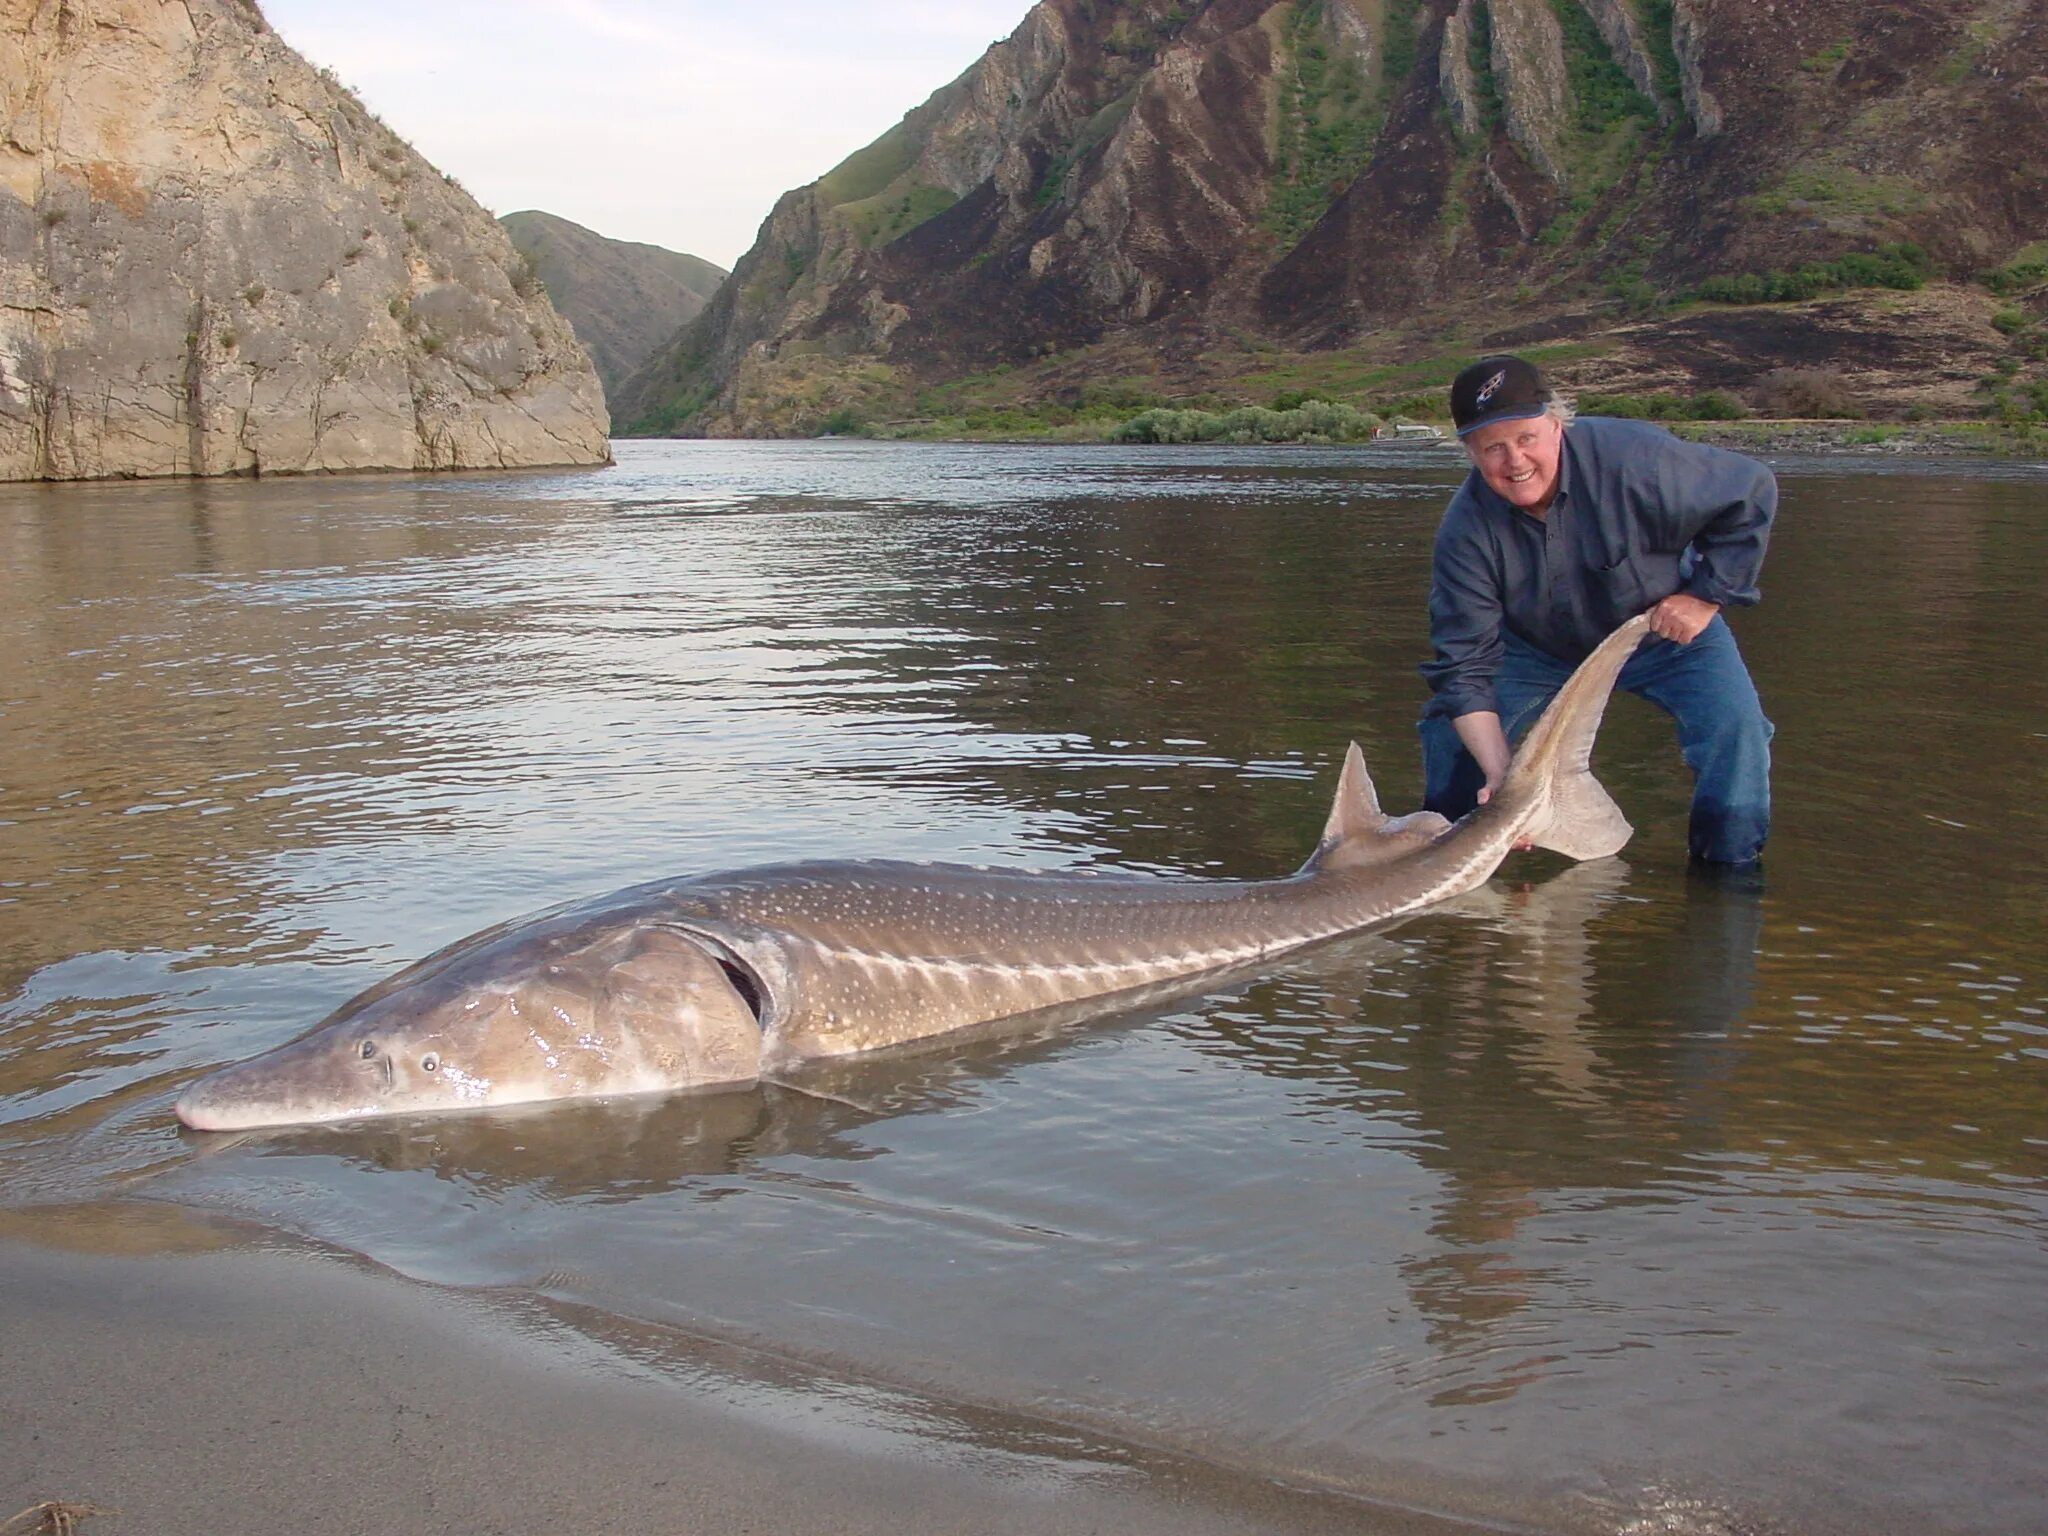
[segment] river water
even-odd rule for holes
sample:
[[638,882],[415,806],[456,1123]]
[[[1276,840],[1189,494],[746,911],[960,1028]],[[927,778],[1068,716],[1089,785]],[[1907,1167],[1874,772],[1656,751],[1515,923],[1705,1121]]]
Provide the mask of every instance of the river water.
[[763,1090],[228,1139],[180,1132],[169,1103],[196,1074],[285,1040],[397,967],[490,922],[657,876],[810,856],[886,856],[1257,878],[1292,870],[1318,834],[1346,739],[1361,741],[1391,810],[1414,808],[1428,541],[1457,469],[1443,449],[1265,450],[625,443],[613,469],[528,475],[0,488],[0,1196],[19,1222],[152,1200],[241,1218],[439,1283],[535,1293],[624,1338],[757,1345],[816,1371],[1189,1454],[1247,1474],[1556,1530],[2025,1532],[2048,1528],[2048,774],[2048,470],[1788,461],[1764,604],[1736,620],[1777,734],[1778,823],[1761,883],[1713,883],[1684,865],[1685,774],[1662,718],[1620,698],[1600,739],[1600,775],[1641,830],[1621,858],[1583,866],[1527,855],[1454,907],[1317,950],[1213,995],[1014,1039],[995,1034],[833,1074],[829,1096]]

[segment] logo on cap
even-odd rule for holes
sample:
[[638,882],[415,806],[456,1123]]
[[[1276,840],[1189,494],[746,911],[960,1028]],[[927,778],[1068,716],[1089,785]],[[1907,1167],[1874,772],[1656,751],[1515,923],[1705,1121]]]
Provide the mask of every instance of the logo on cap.
[[1484,407],[1500,387],[1507,381],[1507,371],[1503,369],[1490,377],[1478,390],[1475,399],[1475,407]]

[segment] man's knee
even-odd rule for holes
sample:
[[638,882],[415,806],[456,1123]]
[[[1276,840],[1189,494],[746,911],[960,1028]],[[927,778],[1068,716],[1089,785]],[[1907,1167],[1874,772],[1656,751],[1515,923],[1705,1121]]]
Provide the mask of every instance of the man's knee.
[[1752,692],[1747,700],[1723,701],[1710,708],[1696,710],[1680,721],[1683,754],[1689,766],[1699,773],[1718,763],[1752,765],[1768,769],[1770,741],[1776,732]]

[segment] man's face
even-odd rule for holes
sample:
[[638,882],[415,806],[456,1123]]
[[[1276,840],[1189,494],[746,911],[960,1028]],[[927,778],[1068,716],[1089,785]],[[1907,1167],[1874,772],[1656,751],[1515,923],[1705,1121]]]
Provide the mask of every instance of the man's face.
[[1476,430],[1463,440],[1465,448],[1488,486],[1512,505],[1531,512],[1545,510],[1555,494],[1564,428],[1555,418],[1547,415],[1535,418],[1494,423]]

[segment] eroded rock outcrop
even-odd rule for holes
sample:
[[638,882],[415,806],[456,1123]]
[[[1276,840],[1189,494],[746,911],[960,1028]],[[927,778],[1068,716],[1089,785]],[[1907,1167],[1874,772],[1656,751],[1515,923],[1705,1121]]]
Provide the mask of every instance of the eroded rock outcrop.
[[1707,84],[1701,57],[1705,46],[1707,26],[1701,7],[1688,0],[1673,0],[1673,46],[1681,71],[1683,95],[1687,113],[1701,138],[1710,138],[1720,132],[1723,124],[1723,112],[1718,98]]
[[0,0],[0,478],[58,478],[593,463],[607,460],[607,414],[589,360],[495,220],[326,76],[286,47],[247,0]]
[[1660,99],[1656,64],[1644,25],[1630,0],[1584,0],[1585,9],[1595,24],[1616,63],[1626,74],[1639,92],[1658,105],[1660,116],[1668,121],[1671,115],[1670,103]]
[[1568,173],[1562,148],[1569,108],[1562,30],[1549,0],[1488,0],[1491,22],[1491,64],[1499,86],[1506,132],[1527,157],[1556,183],[1566,181]]
[[[968,362],[1083,341],[1110,326],[1162,319],[1213,288],[1232,269],[1254,264],[1270,179],[1276,11],[1270,0],[1213,0],[1197,8],[1156,0],[1107,7],[1084,0],[1046,0],[959,80],[941,90],[886,135],[809,186],[784,195],[706,314],[619,393],[620,419],[667,431],[715,407],[717,431],[807,430],[887,379],[873,367],[835,366],[832,360],[940,353]],[[1340,2],[1321,24],[1333,43],[1363,24]]]
[[1446,17],[1439,52],[1439,89],[1459,131],[1467,137],[1476,137],[1484,131],[1486,122],[1476,74],[1471,65],[1476,0],[1460,0],[1459,6]]

